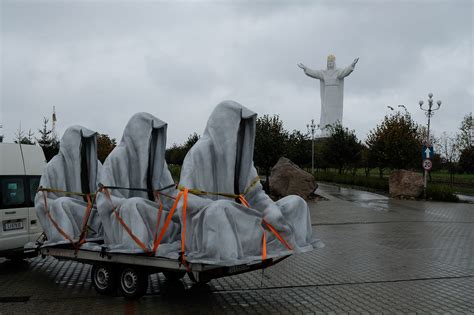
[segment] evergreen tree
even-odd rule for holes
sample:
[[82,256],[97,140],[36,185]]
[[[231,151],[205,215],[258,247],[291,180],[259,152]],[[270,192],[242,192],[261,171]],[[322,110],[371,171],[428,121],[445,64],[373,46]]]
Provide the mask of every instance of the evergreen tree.
[[20,128],[22,127],[20,127],[15,135],[15,139],[14,142],[17,143],[34,145],[35,144],[34,137],[34,133],[33,133],[30,128],[25,136],[25,131]]
[[59,142],[56,136],[51,129],[48,128],[49,119],[45,117],[43,119],[43,125],[42,129],[38,129],[40,137],[36,139],[38,144],[42,147],[43,151],[48,162],[59,152]]

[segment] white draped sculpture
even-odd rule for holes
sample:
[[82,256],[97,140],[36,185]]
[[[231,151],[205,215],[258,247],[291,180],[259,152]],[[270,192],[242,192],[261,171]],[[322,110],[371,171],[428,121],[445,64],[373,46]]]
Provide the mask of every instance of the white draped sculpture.
[[327,70],[313,70],[307,67],[303,64],[299,62],[298,66],[303,69],[307,76],[320,80],[321,111],[319,127],[321,131],[321,136],[326,136],[328,133],[327,126],[336,124],[337,122],[342,123],[343,113],[343,100],[344,78],[348,76],[353,71],[358,60],[358,57],[348,67],[341,69],[336,68],[334,55],[329,55],[327,59]]
[[107,189],[110,199],[104,191],[97,196],[97,208],[102,221],[105,235],[104,240],[110,251],[114,252],[137,253],[151,252],[155,255],[174,259],[178,257],[181,225],[177,213],[172,219],[164,235],[159,247],[153,252],[156,238],[162,229],[174,201],[166,197],[160,197],[155,193],[160,191],[174,197],[176,193],[173,180],[165,161],[165,155],[167,124],[148,113],[136,113],[129,121],[126,126],[120,143],[110,154],[105,161],[100,176],[100,183],[106,187],[116,187]]
[[[188,204],[186,238],[186,253],[189,261],[222,265],[233,265],[262,259],[262,238],[265,229],[265,238],[267,257],[278,257],[294,252],[304,252],[322,246],[322,242],[313,238],[309,210],[305,201],[298,196],[288,196],[274,203],[264,191],[257,176],[257,172],[253,164],[253,157],[256,126],[256,113],[233,101],[224,101],[216,107],[210,117],[203,135],[187,154],[181,172],[180,185],[186,188],[228,194],[224,196],[213,193],[200,195],[197,199],[203,199],[205,205],[199,205],[194,201]],[[291,246],[289,251],[272,231],[269,225]],[[245,197],[243,202],[237,198],[229,198],[229,195]]]
[[[81,126],[72,126],[65,131],[61,139],[59,152],[48,164],[41,178],[40,185],[44,190],[37,193],[35,199],[35,207],[37,216],[47,238],[46,245],[66,244],[79,241],[82,232],[86,232],[84,241],[101,241],[103,237],[102,225],[95,206],[91,210],[90,216],[87,221],[87,230],[84,226],[84,218],[88,204],[86,194],[93,194],[97,188],[97,178],[100,171],[101,165],[97,158],[97,144],[96,137],[97,133]],[[75,194],[63,193],[65,192],[75,192]],[[55,191],[47,191],[50,189]]]

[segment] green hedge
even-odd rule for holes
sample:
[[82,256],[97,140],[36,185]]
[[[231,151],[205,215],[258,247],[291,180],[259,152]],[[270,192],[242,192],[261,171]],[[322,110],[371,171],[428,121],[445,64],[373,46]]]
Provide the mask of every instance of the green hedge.
[[[371,190],[381,191],[387,193],[389,192],[389,187],[388,178],[382,178],[345,174],[340,174],[333,172],[317,172],[314,174],[317,181],[329,182],[352,186],[357,186],[367,188]],[[439,201],[444,201],[455,202],[459,200],[455,193],[455,190],[451,187],[447,185],[441,184],[429,183],[427,190],[427,199]]]
[[455,193],[454,189],[449,186],[445,185],[433,184],[428,184],[427,191],[427,199],[429,199],[439,201],[457,202],[459,199]]

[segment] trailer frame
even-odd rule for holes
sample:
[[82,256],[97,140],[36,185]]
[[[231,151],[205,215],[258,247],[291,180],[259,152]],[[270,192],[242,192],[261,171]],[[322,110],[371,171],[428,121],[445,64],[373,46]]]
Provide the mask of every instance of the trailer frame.
[[91,279],[94,287],[99,294],[109,295],[114,294],[118,291],[125,297],[131,299],[138,299],[146,293],[148,286],[148,275],[161,272],[170,282],[182,279],[186,273],[194,284],[204,284],[213,279],[240,274],[269,267],[278,263],[292,255],[287,255],[276,258],[269,258],[265,260],[231,266],[225,266],[197,263],[188,263],[186,267],[178,260],[152,256],[144,254],[135,254],[110,252],[104,245],[101,251],[97,251],[85,249],[76,249],[65,244],[54,246],[38,246],[37,251],[44,259],[48,256],[61,260],[70,260],[92,265]]

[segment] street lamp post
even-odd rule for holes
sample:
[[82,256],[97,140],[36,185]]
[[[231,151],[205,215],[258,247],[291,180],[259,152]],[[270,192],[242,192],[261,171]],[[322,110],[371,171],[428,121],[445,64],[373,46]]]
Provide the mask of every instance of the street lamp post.
[[314,137],[317,125],[314,123],[314,119],[312,119],[310,124],[305,125],[307,126],[308,132],[310,132],[312,137],[311,139],[312,141],[312,173],[314,176]]
[[[424,111],[426,116],[428,117],[427,133],[426,140],[426,146],[429,147],[431,146],[430,139],[430,120],[433,115],[434,115],[434,111],[439,110],[442,103],[439,99],[436,103],[438,107],[434,108],[433,107],[433,93],[429,93],[428,96],[428,106],[427,108],[423,108],[423,104],[424,104],[423,100],[420,100],[419,103],[420,109]],[[426,168],[424,171],[424,197],[426,200],[426,193],[427,183],[428,171]]]

